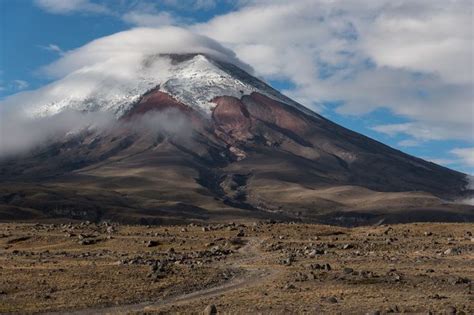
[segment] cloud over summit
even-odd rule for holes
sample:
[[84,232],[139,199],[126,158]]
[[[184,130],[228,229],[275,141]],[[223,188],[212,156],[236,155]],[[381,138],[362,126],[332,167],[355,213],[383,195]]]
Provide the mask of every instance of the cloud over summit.
[[[0,116],[2,120],[0,134],[0,155],[24,151],[74,130],[94,126],[101,127],[110,123],[112,116],[120,106],[127,106],[147,91],[157,86],[162,78],[166,78],[170,67],[170,59],[157,57],[161,54],[170,54],[203,53],[217,59],[235,64],[250,71],[250,67],[239,60],[233,52],[208,37],[196,34],[178,27],[166,27],[158,29],[148,28],[136,28],[97,39],[79,48],[64,52],[58,60],[44,67],[42,71],[57,80],[36,90],[20,92],[0,101]],[[165,126],[166,119],[152,120]],[[102,112],[100,113],[80,113],[85,107],[91,112]],[[173,126],[179,125],[174,118]]]
[[192,53],[201,53],[209,55],[217,59],[235,64],[251,72],[251,68],[239,60],[234,53],[217,42],[205,36],[196,34],[180,27],[164,27],[162,28],[136,28],[97,39],[81,47],[70,51],[64,52],[58,60],[42,68],[42,72],[57,80],[34,91],[27,91],[10,96],[0,103],[0,112],[4,113],[12,111],[29,115],[39,112],[48,113],[53,113],[65,102],[85,102],[94,97],[106,94],[118,103],[129,100],[131,94],[137,85],[147,84],[150,89],[158,84],[160,78],[167,76],[167,61],[159,58],[154,58],[152,63],[146,61],[156,55],[175,53],[181,54]]

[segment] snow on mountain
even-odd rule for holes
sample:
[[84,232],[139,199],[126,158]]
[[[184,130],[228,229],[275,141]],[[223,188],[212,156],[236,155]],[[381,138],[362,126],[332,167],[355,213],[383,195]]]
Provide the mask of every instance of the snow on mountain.
[[[51,84],[42,89],[29,93],[34,93],[34,105],[26,108],[28,116],[41,117],[53,115],[67,109],[82,111],[105,111],[114,113],[118,118],[138,101],[143,94],[156,87],[172,96],[179,101],[205,114],[209,114],[215,105],[211,100],[218,96],[233,96],[239,98],[243,95],[247,95],[253,92],[259,92],[273,98],[286,103],[294,103],[262,82],[245,73],[247,77],[236,77],[231,70],[232,65],[214,60],[210,57],[201,54],[197,54],[184,61],[175,63],[169,55],[155,55],[144,58],[138,67],[126,69],[125,73],[115,73],[111,70],[103,71],[104,64],[94,67],[82,68]],[[113,64],[106,64],[105,67],[113,67]]]
[[[24,117],[44,117],[53,115],[67,109],[83,111],[102,111],[111,112],[118,116],[124,113],[148,91],[158,86],[178,100],[204,113],[209,113],[213,105],[209,102],[215,97],[226,95],[238,97],[256,91],[291,104],[291,101],[247,73],[253,70],[237,58],[234,53],[211,39],[179,28],[172,28],[160,29],[139,28],[119,33],[93,41],[77,49],[68,52],[58,60],[42,69],[57,80],[36,90],[23,92],[9,97],[0,102],[1,114],[10,113]],[[172,61],[171,55],[190,57],[177,62]],[[246,74],[238,76],[230,67],[235,67]]]

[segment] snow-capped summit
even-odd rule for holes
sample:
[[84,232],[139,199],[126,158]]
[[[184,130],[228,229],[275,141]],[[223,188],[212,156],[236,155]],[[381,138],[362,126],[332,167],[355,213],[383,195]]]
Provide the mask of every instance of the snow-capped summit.
[[[192,54],[186,55],[184,60],[176,61],[177,56],[184,55],[160,54],[145,57],[134,75],[129,77],[100,72],[100,67],[96,68],[81,69],[71,74],[43,89],[36,91],[35,104],[27,108],[28,115],[41,117],[56,114],[64,110],[70,109],[80,111],[108,111],[119,117],[125,113],[148,91],[155,88],[165,92],[184,104],[205,114],[209,115],[216,104],[211,101],[216,97],[223,96],[231,96],[239,98],[244,95],[249,95],[254,91],[293,106],[300,106],[295,103],[261,81],[249,75],[233,64],[216,60],[203,54]],[[92,82],[87,80],[92,76],[96,77]]]
[[[38,90],[19,94],[4,101],[2,105],[23,105],[10,107],[24,116],[41,118],[18,128],[16,119],[10,125],[14,131],[0,133],[0,151],[12,155],[7,142],[16,150],[22,134],[28,141],[14,158],[0,159],[0,180],[7,182],[18,181],[22,191],[44,191],[44,187],[29,189],[45,178],[54,193],[52,198],[46,193],[26,195],[25,202],[9,204],[7,213],[13,217],[31,205],[28,198],[34,199],[35,212],[47,215],[84,213],[101,219],[114,218],[126,221],[138,218],[207,218],[218,213],[224,217],[230,213],[260,217],[272,216],[276,213],[284,217],[350,224],[420,220],[444,220],[451,217],[461,221],[474,221],[473,207],[445,203],[473,196],[465,175],[406,154],[331,122],[281,94],[258,78],[230,52],[212,40],[192,35],[185,31],[171,30],[176,37],[157,38],[159,31],[144,29],[111,36],[70,52],[47,69],[58,80]],[[55,202],[62,193],[69,202],[59,206]],[[107,113],[102,124],[98,123],[101,113]],[[1,200],[13,200],[7,196]]]
[[[201,74],[203,80],[212,80],[224,74],[211,63],[210,59],[235,65],[247,71],[251,71],[250,67],[237,59],[234,53],[213,40],[176,27],[169,27],[161,29],[138,28],[122,32],[93,41],[86,45],[68,52],[57,61],[44,67],[41,71],[55,80],[43,87],[33,91],[22,92],[11,96],[0,102],[0,112],[7,113],[14,112],[28,117],[49,116],[60,112],[65,109],[72,109],[92,111],[109,111],[120,115],[145,92],[169,81],[168,87],[172,88],[174,82],[184,87],[183,79],[189,79],[192,74],[196,81]],[[171,64],[168,54],[202,54],[182,64]]]

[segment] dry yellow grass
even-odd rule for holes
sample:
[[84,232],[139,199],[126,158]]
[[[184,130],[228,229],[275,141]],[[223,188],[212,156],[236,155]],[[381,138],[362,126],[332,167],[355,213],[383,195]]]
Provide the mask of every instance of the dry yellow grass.
[[[258,312],[276,314],[301,313],[346,313],[363,314],[370,312],[453,312],[468,314],[474,312],[474,298],[471,281],[474,277],[474,229],[472,224],[411,224],[373,227],[345,228],[321,225],[252,223],[244,224],[217,224],[206,226],[163,226],[157,227],[83,224],[0,224],[0,313],[30,313],[54,311],[75,311],[79,314],[114,313],[194,313],[202,311],[208,304],[215,304],[218,311],[245,314]],[[157,241],[157,246],[148,247],[148,241]],[[80,245],[89,239],[94,244]]]

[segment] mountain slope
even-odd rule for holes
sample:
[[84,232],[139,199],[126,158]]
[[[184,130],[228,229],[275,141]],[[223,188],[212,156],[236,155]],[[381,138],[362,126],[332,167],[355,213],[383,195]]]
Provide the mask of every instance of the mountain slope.
[[157,70],[153,64],[159,62],[162,74],[150,76],[142,82],[136,82],[120,101],[100,85],[84,99],[41,104],[32,115],[41,116],[50,115],[68,109],[113,112],[118,119],[114,126],[105,130],[87,129],[22,156],[3,160],[0,164],[0,178],[4,184],[0,186],[0,218],[59,217],[88,218],[93,220],[112,219],[133,222],[151,223],[232,218],[263,218],[296,219],[343,224],[413,221],[470,221],[474,219],[473,207],[451,202],[467,194],[467,179],[463,174],[408,155],[337,125],[291,100],[234,65],[200,54],[151,56],[144,61],[144,66]]

